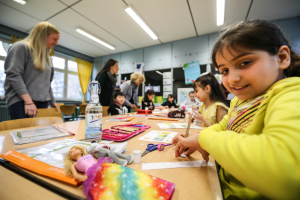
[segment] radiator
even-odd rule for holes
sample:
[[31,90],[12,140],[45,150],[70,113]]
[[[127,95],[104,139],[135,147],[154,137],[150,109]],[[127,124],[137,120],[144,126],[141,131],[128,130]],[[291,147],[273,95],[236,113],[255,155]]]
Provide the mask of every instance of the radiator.
[[10,120],[10,119],[7,107],[5,106],[7,105],[0,105],[0,122]]

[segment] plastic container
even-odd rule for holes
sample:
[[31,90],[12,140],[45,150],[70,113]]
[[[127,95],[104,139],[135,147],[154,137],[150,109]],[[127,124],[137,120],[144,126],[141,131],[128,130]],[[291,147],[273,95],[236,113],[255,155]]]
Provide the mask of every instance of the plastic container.
[[141,151],[139,150],[134,150],[133,153],[133,163],[137,164],[141,162]]

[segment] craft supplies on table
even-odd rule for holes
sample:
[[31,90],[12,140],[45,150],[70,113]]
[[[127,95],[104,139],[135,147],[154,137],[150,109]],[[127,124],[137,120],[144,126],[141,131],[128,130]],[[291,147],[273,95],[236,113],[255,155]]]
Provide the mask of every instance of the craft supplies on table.
[[147,141],[156,142],[171,143],[173,138],[177,135],[177,132],[163,131],[162,131],[153,130],[148,133],[140,138],[139,139],[139,140],[143,140]]

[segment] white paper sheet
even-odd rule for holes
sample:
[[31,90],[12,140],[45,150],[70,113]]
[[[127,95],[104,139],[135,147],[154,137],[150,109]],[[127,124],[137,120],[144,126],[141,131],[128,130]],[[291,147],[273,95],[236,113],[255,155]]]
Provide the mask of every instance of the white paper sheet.
[[148,133],[140,138],[139,139],[139,140],[143,140],[147,141],[156,142],[171,143],[173,138],[178,134],[177,132],[163,131],[157,131],[153,130]]
[[[34,159],[59,168],[64,168],[64,164],[63,161],[64,157],[71,148],[75,145],[82,145],[86,147],[88,149],[92,143],[88,142],[81,141],[68,139],[64,139],[43,145],[29,148],[15,148],[14,150],[25,155]],[[98,144],[102,146],[107,146],[113,149],[114,152],[118,152],[119,153],[123,152],[127,145],[127,141],[122,143],[110,144]]]
[[[186,129],[187,127],[187,123],[158,123],[158,126],[162,129]],[[191,124],[190,128],[193,129],[203,129],[202,127],[194,125],[195,124]]]
[[183,168],[198,167],[202,167],[213,166],[215,165],[210,162],[202,161],[185,161],[181,162],[170,162],[152,163],[142,163],[142,170],[160,169],[175,168]]

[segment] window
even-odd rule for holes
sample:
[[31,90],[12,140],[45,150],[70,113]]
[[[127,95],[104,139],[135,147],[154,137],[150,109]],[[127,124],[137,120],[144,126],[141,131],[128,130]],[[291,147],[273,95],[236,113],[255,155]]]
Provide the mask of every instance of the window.
[[54,69],[55,69],[53,81],[52,81],[51,85],[54,97],[58,100],[82,100],[83,96],[81,88],[77,70],[77,64],[73,58],[65,56],[58,55],[54,54],[56,55],[52,56],[52,61]]
[[4,84],[6,76],[4,66],[4,62],[7,55],[7,52],[9,48],[12,44],[11,44],[12,42],[8,40],[4,39],[0,39],[0,100],[4,99],[5,92],[4,89]]

